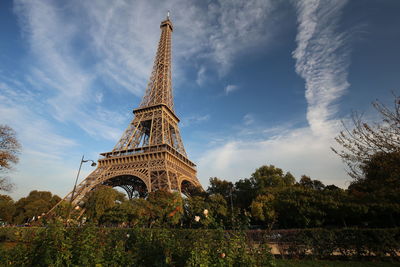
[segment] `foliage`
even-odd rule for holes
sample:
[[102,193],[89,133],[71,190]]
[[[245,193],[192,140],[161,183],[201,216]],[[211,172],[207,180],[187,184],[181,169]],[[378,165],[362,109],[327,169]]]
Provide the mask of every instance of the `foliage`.
[[183,223],[185,227],[192,228],[209,228],[214,229],[223,228],[227,224],[228,216],[227,202],[221,194],[213,194],[206,196],[198,196],[190,197],[184,200],[184,208],[185,206],[184,214]]
[[0,223],[11,223],[12,221],[15,210],[15,206],[14,202],[11,197],[10,197],[6,195],[0,195]]
[[183,211],[182,203],[182,199],[178,193],[172,193],[165,191],[159,190],[151,193],[150,192],[147,200],[150,205],[150,227],[154,226],[159,227],[171,227],[179,224]]
[[400,199],[398,192],[400,192],[400,150],[399,152],[383,153],[377,153],[371,156],[369,160],[363,163],[360,167],[364,173],[364,177],[352,182],[348,190],[353,194],[360,196],[360,197],[378,200],[384,200],[399,203]]
[[400,249],[400,228],[384,229],[354,229],[349,228],[345,229],[312,229],[290,230],[282,230],[272,231],[268,239],[278,244],[281,251],[289,258],[303,258],[305,257],[317,259],[326,259],[333,258],[335,252],[342,259],[352,260],[366,258],[379,258],[383,259],[387,257],[394,259],[400,260],[397,253]]
[[343,148],[340,150],[332,149],[335,153],[339,155],[349,168],[348,174],[356,179],[363,179],[366,173],[363,167],[366,163],[367,165],[375,155],[382,155],[400,152],[400,96],[394,96],[394,107],[391,109],[377,101],[373,103],[373,106],[380,116],[381,120],[380,122],[370,123],[363,121],[362,117],[356,113],[353,114],[352,121],[352,129],[344,125],[345,130],[341,132],[339,136],[335,138],[336,142]]
[[210,184],[207,190],[207,193],[210,194],[219,194],[224,197],[226,201],[229,201],[229,199],[234,189],[234,187],[233,183],[225,180],[222,180],[216,177],[212,178],[210,178],[209,181]]
[[[20,151],[21,146],[16,137],[15,131],[10,127],[6,125],[0,125],[0,172],[4,172],[11,169],[13,164],[16,164],[18,161],[18,155]],[[6,177],[0,175],[0,190],[7,191],[11,191],[12,185],[8,182]]]
[[[242,232],[229,232],[214,230],[188,230],[166,229],[141,229],[137,228],[131,229],[96,228],[91,225],[80,228],[65,228],[55,224],[44,229],[36,228],[36,232],[29,229],[23,229],[35,235],[24,240],[18,239],[20,245],[14,246],[8,246],[3,242],[0,246],[0,260],[5,265],[34,266],[175,266],[274,266],[272,256],[267,247],[262,245],[255,248]],[[3,236],[4,228],[0,229],[0,236]],[[17,228],[7,228],[16,231],[21,231]]]
[[363,261],[343,261],[321,260],[307,260],[289,259],[291,260],[285,259],[276,259],[276,267],[322,267],[320,266],[327,267],[397,267],[399,263],[395,262],[389,262],[381,261],[379,262],[375,261],[371,262]]
[[34,218],[32,217],[38,218],[36,217],[41,216],[51,209],[51,208],[61,200],[57,195],[53,195],[49,192],[45,191],[39,191],[35,190],[30,192],[28,196],[22,198],[15,203],[14,223],[19,224],[28,222]]
[[251,212],[254,218],[255,218],[266,223],[268,227],[268,228],[272,228],[274,221],[275,223],[276,217],[276,212],[273,203],[275,197],[271,194],[265,194],[263,195],[258,195],[251,205]]
[[91,221],[97,222],[107,209],[113,208],[117,203],[117,201],[123,201],[125,197],[124,194],[108,186],[99,186],[89,194],[85,203],[84,207],[86,210],[86,214]]
[[322,190],[326,187],[325,186],[321,181],[317,180],[312,180],[309,176],[303,175],[302,174],[300,181],[299,180],[299,185],[304,186],[302,187],[316,190]]
[[235,201],[239,207],[245,209],[250,210],[250,206],[254,199],[259,195],[270,193],[276,189],[281,188],[295,184],[295,179],[293,175],[289,172],[284,174],[283,170],[272,165],[264,165],[257,169],[254,172],[249,179],[242,179],[235,183]]

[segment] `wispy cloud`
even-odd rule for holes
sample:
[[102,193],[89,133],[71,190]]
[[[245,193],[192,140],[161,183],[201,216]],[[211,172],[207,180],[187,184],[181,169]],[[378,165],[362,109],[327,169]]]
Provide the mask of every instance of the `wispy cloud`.
[[208,114],[204,115],[195,115],[184,117],[180,125],[182,127],[187,127],[193,125],[200,124],[200,123],[208,121],[210,119],[210,115]]
[[247,114],[243,117],[243,120],[244,124],[248,126],[249,125],[253,124],[255,121],[254,115],[249,113]]
[[305,94],[308,105],[307,112],[307,119],[314,135],[326,134],[330,129],[331,120],[337,111],[335,101],[343,95],[349,86],[347,79],[347,70],[350,62],[349,55],[350,51],[349,46],[349,39],[346,32],[339,32],[338,27],[340,16],[343,8],[347,1],[343,0],[322,1],[318,0],[308,0],[306,1],[295,1],[296,5],[298,18],[297,49],[293,52],[293,56],[296,61],[296,72],[305,80],[306,86],[306,92]]
[[[18,16],[24,37],[28,42],[35,62],[27,68],[31,70],[26,75],[25,80],[35,88],[31,91],[41,95],[38,101],[48,105],[40,112],[45,112],[61,122],[74,123],[91,135],[112,140],[116,139],[115,129],[122,127],[111,120],[103,120],[95,113],[102,102],[102,92],[97,92],[93,82],[100,76],[95,67],[88,63],[91,53],[85,53],[87,48],[81,40],[83,36],[82,27],[84,20],[69,5],[59,6],[52,2],[44,1],[33,2],[22,0],[16,0],[14,6],[15,12]],[[77,51],[76,43],[81,44],[80,51]],[[121,114],[114,113],[113,118],[119,118]]]
[[[294,1],[298,17],[297,47],[293,53],[293,57],[296,61],[296,71],[305,81],[305,95],[307,102],[307,120],[310,127],[297,128],[277,126],[271,128],[259,129],[258,138],[244,138],[248,136],[255,136],[254,131],[244,132],[245,136],[228,136],[227,141],[222,141],[212,148],[206,151],[199,159],[199,176],[206,185],[208,177],[217,176],[225,179],[234,180],[249,176],[256,168],[264,164],[272,164],[291,172],[298,177],[303,174],[309,175],[326,183],[334,183],[340,186],[344,187],[348,178],[339,159],[328,148],[333,145],[333,138],[337,131],[337,122],[335,101],[341,97],[349,86],[347,79],[347,70],[350,62],[349,55],[349,38],[346,32],[339,32],[338,28],[341,12],[346,2],[345,0],[320,1],[316,0]],[[252,122],[251,114],[247,114],[243,119],[243,128]]]
[[236,85],[227,85],[224,90],[226,95],[227,95],[239,89],[240,88]]
[[206,68],[202,65],[199,69],[197,73],[196,83],[200,86],[204,85],[206,78]]
[[344,187],[348,179],[345,172],[342,167],[342,162],[330,151],[329,146],[334,140],[328,138],[315,136],[312,132],[310,128],[300,128],[262,140],[236,140],[225,142],[215,147],[204,152],[203,156],[198,159],[199,173],[199,177],[204,185],[208,184],[208,179],[215,176],[224,179],[235,181],[241,178],[249,177],[253,173],[256,168],[266,164],[271,164],[291,172],[298,178],[303,174],[309,175],[314,179],[318,179],[327,184],[334,184]]

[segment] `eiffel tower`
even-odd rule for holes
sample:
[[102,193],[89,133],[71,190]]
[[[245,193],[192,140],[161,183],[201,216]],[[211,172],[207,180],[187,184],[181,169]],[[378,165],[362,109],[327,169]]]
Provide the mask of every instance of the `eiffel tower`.
[[71,192],[61,201],[70,201],[74,206],[79,205],[85,195],[100,185],[104,185],[123,188],[127,193],[128,197],[144,197],[149,192],[160,190],[185,193],[194,187],[202,188],[196,176],[196,165],[187,157],[178,127],[179,119],[174,111],[174,106],[171,82],[171,37],[173,30],[173,26],[168,14],[167,19],[161,22],[161,35],[151,75],[145,94],[138,108],[133,110],[134,118],[129,125],[111,152],[101,153],[101,157],[98,161],[98,167]]

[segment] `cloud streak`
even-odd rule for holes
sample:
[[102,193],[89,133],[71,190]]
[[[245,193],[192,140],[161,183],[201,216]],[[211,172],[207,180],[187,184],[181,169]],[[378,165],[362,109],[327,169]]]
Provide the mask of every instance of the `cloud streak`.
[[[204,185],[209,177],[217,176],[224,179],[235,180],[248,176],[258,167],[265,164],[272,164],[291,172],[297,177],[303,174],[309,175],[315,179],[319,179],[326,183],[334,183],[345,188],[347,176],[339,159],[328,148],[333,145],[333,137],[338,132],[336,115],[337,109],[335,103],[346,91],[349,86],[347,79],[347,70],[350,63],[349,57],[350,51],[348,33],[338,31],[339,19],[346,0],[321,1],[317,0],[294,1],[297,14],[298,30],[296,38],[297,46],[292,55],[296,61],[295,70],[305,81],[305,95],[307,102],[307,120],[310,127],[298,128],[286,128],[278,126],[259,130],[258,138],[256,140],[252,131],[243,133],[251,136],[251,140],[242,136],[230,136],[229,141],[223,142],[205,152],[199,159],[199,176]],[[243,119],[243,124],[240,128],[246,129],[246,125],[250,124],[251,118],[248,113]]]
[[227,85],[224,90],[226,95],[230,94],[231,93],[238,90],[240,88],[236,85]]
[[349,86],[347,79],[347,70],[350,62],[349,57],[350,52],[348,35],[345,33],[338,32],[338,23],[343,8],[347,1],[345,0],[334,0],[328,1],[310,0],[308,1],[296,1],[298,28],[298,32],[296,37],[297,47],[293,53],[293,57],[296,61],[296,71],[305,81],[306,90],[305,94],[308,105],[307,112],[307,120],[314,134],[319,135],[323,135],[332,130],[331,120],[338,110],[334,102],[341,97]]

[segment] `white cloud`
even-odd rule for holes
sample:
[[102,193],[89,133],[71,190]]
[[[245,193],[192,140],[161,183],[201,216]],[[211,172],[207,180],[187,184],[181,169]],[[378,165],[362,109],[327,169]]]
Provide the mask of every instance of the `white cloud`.
[[243,118],[243,120],[244,124],[248,126],[249,125],[253,124],[255,121],[254,115],[252,114],[246,114]]
[[227,95],[239,89],[240,88],[236,85],[227,85],[224,90],[226,95]]
[[[339,125],[335,117],[338,108],[334,105],[337,99],[342,96],[349,85],[347,81],[347,70],[349,63],[349,41],[345,33],[337,33],[337,26],[345,0],[331,1],[305,0],[295,2],[298,18],[297,48],[293,53],[296,63],[296,72],[306,81],[307,118],[309,127],[295,129],[278,126],[265,129],[259,131],[259,138],[250,140],[244,136],[233,137],[233,141],[227,141],[203,153],[199,160],[199,176],[203,184],[207,184],[209,177],[217,176],[221,178],[235,181],[240,178],[249,177],[256,167],[266,164],[272,164],[285,170],[290,171],[297,177],[303,174],[309,175],[314,179],[318,179],[327,184],[333,183],[345,188],[348,179],[341,161],[329,148],[334,145],[334,137],[339,131]],[[251,115],[247,114],[243,119],[244,126],[251,123]],[[254,135],[254,132],[244,132],[245,135]],[[263,138],[262,134],[274,135]]]
[[104,96],[102,92],[99,92],[95,94],[95,99],[96,103],[102,103],[103,99]]
[[200,86],[204,85],[206,78],[206,68],[203,66],[201,66],[198,71],[197,74],[197,76],[196,83]]
[[208,184],[209,177],[218,177],[232,181],[236,181],[241,178],[248,178],[255,169],[263,165],[274,165],[281,168],[285,171],[289,171],[298,178],[303,174],[309,175],[314,179],[318,179],[327,184],[335,184],[339,186],[345,187],[348,178],[345,172],[341,160],[328,148],[334,140],[327,138],[314,135],[310,128],[303,128],[290,131],[289,133],[272,137],[261,141],[246,141],[240,140],[234,141],[230,141],[219,146],[204,152],[202,157],[198,160],[198,175],[203,185]]
[[196,115],[188,116],[183,118],[181,124],[180,122],[180,127],[187,127],[191,125],[193,125],[200,124],[200,123],[208,121],[210,119],[210,115],[208,114],[204,115]]
[[[30,92],[37,92],[37,101],[47,105],[43,105],[43,109],[39,111],[53,117],[62,122],[73,122],[92,135],[115,140],[115,134],[111,135],[104,132],[104,130],[121,127],[109,121],[101,121],[94,113],[96,102],[101,102],[100,94],[96,96],[92,86],[96,73],[89,68],[84,67],[82,55],[76,53],[73,46],[81,36],[79,21],[74,23],[76,17],[60,12],[64,10],[48,2],[42,1],[35,2],[20,0],[15,2],[14,9],[19,18],[24,35],[29,42],[31,50],[36,62],[29,66],[31,70],[25,80],[35,87]],[[119,113],[114,115],[121,116]]]
[[346,33],[342,33],[338,32],[338,24],[342,9],[347,0],[326,1],[311,0],[309,1],[297,1],[296,4],[298,19],[297,47],[293,54],[293,56],[296,61],[296,72],[305,80],[306,86],[306,92],[305,94],[308,105],[307,114],[307,119],[311,128],[315,134],[324,135],[330,126],[330,121],[337,111],[337,107],[334,105],[335,101],[343,95],[349,86],[347,79],[347,71],[349,64],[349,41]]

